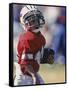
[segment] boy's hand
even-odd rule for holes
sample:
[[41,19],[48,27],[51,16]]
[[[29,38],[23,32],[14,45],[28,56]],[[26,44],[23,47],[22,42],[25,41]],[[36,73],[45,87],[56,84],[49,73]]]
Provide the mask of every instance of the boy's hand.
[[55,54],[54,50],[47,48],[45,50],[44,48],[43,58],[41,60],[41,64],[48,63],[49,64],[53,64],[54,62],[54,54]]
[[54,55],[49,54],[51,55],[48,56],[47,63],[49,64],[53,64],[54,62]]

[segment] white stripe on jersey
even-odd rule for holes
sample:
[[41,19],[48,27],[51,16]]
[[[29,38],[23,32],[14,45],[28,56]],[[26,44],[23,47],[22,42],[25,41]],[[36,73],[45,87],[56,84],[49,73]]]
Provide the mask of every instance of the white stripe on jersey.
[[33,54],[29,54],[23,53],[22,55],[22,59],[30,59],[28,60],[33,59]]
[[22,53],[22,55],[21,59],[23,60],[28,59],[28,60],[32,60],[32,59],[37,61],[39,65],[40,63],[41,58],[43,58],[43,53],[44,47],[42,47],[41,50],[38,51],[35,55],[30,53],[24,53],[26,52]]

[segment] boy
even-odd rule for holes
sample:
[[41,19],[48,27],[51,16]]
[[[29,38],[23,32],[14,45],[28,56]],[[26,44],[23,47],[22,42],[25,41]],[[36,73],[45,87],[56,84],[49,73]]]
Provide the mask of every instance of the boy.
[[[40,62],[43,63],[53,63],[53,54],[53,50],[51,50],[45,49],[44,51],[44,47],[46,43],[46,41],[42,34],[41,35],[40,28],[42,31],[42,28],[45,23],[45,22],[44,18],[42,14],[35,6],[31,5],[26,5],[28,6],[23,7],[20,13],[20,20],[21,24],[25,31],[25,33],[20,35],[18,44],[17,48],[18,52],[18,63],[17,67],[18,69],[16,72],[15,84],[20,85],[25,85],[40,84],[45,84],[41,77],[38,74],[38,73],[40,66]],[[46,59],[47,56],[46,55],[43,57],[44,54],[42,54],[46,52],[47,50],[48,54],[49,55],[50,53],[50,57],[48,57],[46,61],[43,60]],[[50,60],[51,58],[52,60]]]

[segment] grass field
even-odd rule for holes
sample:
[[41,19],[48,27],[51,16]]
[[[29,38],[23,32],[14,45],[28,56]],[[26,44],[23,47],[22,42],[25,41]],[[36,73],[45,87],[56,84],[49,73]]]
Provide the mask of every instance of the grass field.
[[65,65],[61,64],[55,64],[51,65],[45,64],[41,64],[39,74],[40,72],[41,77],[42,77],[46,84],[51,83],[61,83],[65,82]]

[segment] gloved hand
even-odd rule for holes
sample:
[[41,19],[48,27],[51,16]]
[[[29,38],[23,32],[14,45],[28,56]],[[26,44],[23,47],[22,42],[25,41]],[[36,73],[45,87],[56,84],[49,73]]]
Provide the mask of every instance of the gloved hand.
[[47,48],[44,49],[43,58],[41,60],[41,64],[48,63],[49,64],[53,64],[54,62],[54,54],[55,54],[54,50]]

